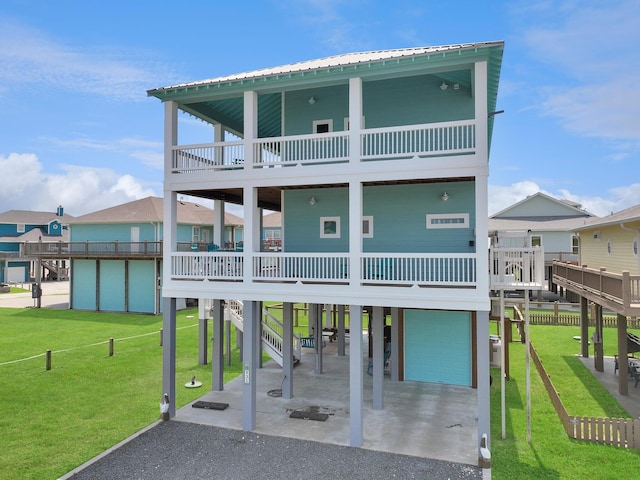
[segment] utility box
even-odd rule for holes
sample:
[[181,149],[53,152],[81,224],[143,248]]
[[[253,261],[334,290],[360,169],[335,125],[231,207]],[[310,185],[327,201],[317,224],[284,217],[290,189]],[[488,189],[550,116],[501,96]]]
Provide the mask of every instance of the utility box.
[[502,363],[502,343],[500,337],[495,335],[490,335],[490,367],[500,367]]
[[31,286],[32,298],[36,299],[41,297],[42,295],[42,289],[41,289],[39,284],[35,283],[34,282]]

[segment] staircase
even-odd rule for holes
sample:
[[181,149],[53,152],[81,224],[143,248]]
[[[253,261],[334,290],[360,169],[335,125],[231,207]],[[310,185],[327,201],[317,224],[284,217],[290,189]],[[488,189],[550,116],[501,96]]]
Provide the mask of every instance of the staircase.
[[68,268],[64,267],[60,267],[54,262],[47,260],[42,260],[41,263],[42,267],[46,268],[49,272],[49,279],[56,280],[60,277],[61,280],[65,280],[68,279]]
[[[264,351],[277,363],[283,367],[283,323],[264,308],[261,319],[261,338]],[[238,300],[230,300],[225,302],[225,318],[227,318],[241,331],[243,331],[243,303]],[[294,333],[293,340],[294,364],[298,363],[301,355],[301,348],[300,337]]]

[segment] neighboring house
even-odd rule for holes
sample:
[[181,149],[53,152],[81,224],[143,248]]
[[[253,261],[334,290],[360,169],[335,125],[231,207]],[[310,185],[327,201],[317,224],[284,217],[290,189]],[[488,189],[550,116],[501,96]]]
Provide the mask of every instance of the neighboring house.
[[263,216],[262,222],[262,231],[263,251],[276,251],[282,249],[282,217],[281,212],[273,212]]
[[[162,270],[161,243],[163,239],[163,198],[148,197],[77,217],[70,221],[70,241],[67,252],[62,253],[71,257],[72,277],[70,293],[70,309],[146,313],[159,313],[161,309],[159,288]],[[177,238],[182,251],[207,251],[214,238],[214,211],[199,204],[180,200],[176,202],[178,227]],[[241,237],[242,220],[230,214],[225,214],[225,242],[230,245],[234,238]]]
[[[602,371],[603,367],[602,326],[602,309],[607,309],[616,313],[618,320],[618,355],[620,359],[620,372],[627,372],[627,353],[640,351],[640,344],[632,339],[627,338],[627,318],[640,316],[640,204],[602,218],[594,219],[574,230],[579,237],[579,261],[574,263],[555,261],[553,271],[553,282],[563,288],[581,297],[582,356],[589,356],[588,313],[588,301],[595,304],[595,315],[596,330],[591,339],[594,342],[596,369]],[[626,375],[619,375],[619,392],[624,395],[628,394],[628,383]]]
[[25,255],[23,245],[28,242],[41,242],[47,249],[49,244],[67,241],[69,235],[67,224],[73,217],[64,213],[63,207],[58,207],[56,212],[39,212],[19,210],[12,210],[0,214],[0,283],[19,283],[32,281],[39,277],[36,270],[40,269],[40,278],[47,279],[66,279],[68,275],[68,269],[64,260],[50,260],[44,257],[39,269],[34,259]]
[[[488,161],[504,42],[494,42],[354,53],[150,90],[148,94],[165,102],[165,214],[164,249],[165,269],[163,273],[164,333],[163,391],[169,395],[171,416],[175,413],[175,300],[186,295],[214,300],[214,342],[222,342],[222,300],[242,299],[244,383],[241,426],[246,432],[255,429],[256,385],[261,314],[261,301],[283,301],[285,322],[282,326],[283,397],[290,398],[294,388],[291,312],[294,303],[308,303],[315,333],[323,327],[318,307],[329,304],[337,306],[338,349],[344,341],[344,310],[349,308],[350,336],[350,445],[361,446],[367,430],[362,414],[364,358],[361,326],[365,317],[371,327],[373,408],[383,409],[383,382],[407,381],[446,384],[477,400],[477,434],[468,440],[479,455],[482,435],[489,435],[489,297],[487,203]],[[224,210],[223,201],[244,205],[244,251],[232,256],[218,252],[194,253],[180,251],[179,219],[174,205],[180,194],[212,199]],[[215,143],[178,146],[179,109],[213,126]],[[282,220],[282,251],[261,253],[262,209],[280,212]],[[213,390],[223,389],[221,344],[214,344]],[[391,355],[390,379],[384,378],[385,350]],[[316,371],[322,374],[321,349],[317,349]],[[225,141],[225,132],[232,132],[240,141]]]
[[[507,248],[512,247],[539,246],[544,248],[545,256],[545,278],[551,281],[551,268],[553,260],[561,260],[574,261],[578,259],[578,236],[573,230],[583,225],[596,216],[581,208],[580,204],[566,200],[559,200],[539,192],[491,216],[488,223],[489,233],[493,244]],[[548,290],[553,290],[551,284]]]

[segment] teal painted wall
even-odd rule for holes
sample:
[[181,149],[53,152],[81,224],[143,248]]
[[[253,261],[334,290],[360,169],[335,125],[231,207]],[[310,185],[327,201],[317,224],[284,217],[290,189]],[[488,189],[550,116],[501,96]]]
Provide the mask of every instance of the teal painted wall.
[[405,380],[470,386],[472,377],[471,344],[471,314],[467,312],[414,310],[406,309],[404,313]]
[[71,294],[72,303],[71,308],[74,309],[96,311],[96,261],[92,260],[72,260],[71,271],[73,272],[72,285],[72,296]]
[[[394,79],[363,82],[363,112],[366,128],[373,128],[472,119],[474,115],[474,103],[470,88],[460,85],[459,90],[454,90],[452,83],[447,90],[440,90],[441,78],[431,75],[421,75]],[[348,84],[290,92],[285,93],[285,135],[312,134],[313,121],[333,119],[333,131],[344,131],[344,118],[349,117],[348,104]],[[462,75],[466,83],[470,84],[470,70],[455,73]],[[311,95],[317,100],[312,106],[307,102]]]
[[[363,215],[373,217],[373,238],[363,238],[363,251],[368,252],[454,253],[472,253],[476,249],[468,243],[475,240],[475,182],[453,182],[446,183],[364,187],[363,193]],[[348,188],[327,188],[325,189],[289,190],[284,191],[284,250],[288,252],[348,252]],[[426,229],[426,214],[469,213],[469,226],[465,228]],[[320,217],[340,216],[341,235],[339,239],[320,239]],[[316,197],[316,205],[309,205],[310,196]],[[444,202],[441,197],[445,190],[450,198]]]
[[139,241],[156,241],[156,225],[151,223],[145,224],[130,223],[124,224],[112,223],[114,224],[76,224],[71,226],[70,231],[70,240],[73,242],[83,242],[87,241],[92,242],[98,241],[109,242],[119,241],[124,242],[131,242],[131,227],[139,227],[140,231],[139,236]]
[[100,298],[99,309],[102,311],[116,311],[120,312],[125,310],[125,260],[107,260],[105,261],[100,261],[100,281],[99,290]]
[[155,284],[154,261],[129,261],[128,269],[129,273],[129,311],[139,313],[153,313],[155,300]]
[[388,80],[363,83],[363,112],[366,128],[374,128],[394,126],[470,119],[474,117],[474,103],[470,89],[462,86],[457,91],[451,86],[443,92],[439,87],[443,80],[431,75],[421,75]]
[[22,267],[24,271],[21,281],[25,282],[29,282],[29,266],[30,268],[29,262],[21,262],[9,261],[3,260],[0,264],[0,283],[8,282],[7,275],[5,275],[9,272],[5,269],[12,267]]

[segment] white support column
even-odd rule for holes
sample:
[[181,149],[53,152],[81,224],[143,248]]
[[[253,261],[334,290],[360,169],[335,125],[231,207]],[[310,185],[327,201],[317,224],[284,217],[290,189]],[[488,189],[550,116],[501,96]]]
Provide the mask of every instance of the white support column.
[[373,409],[383,409],[383,391],[384,369],[384,308],[375,306],[372,310],[372,343],[373,353],[372,357],[373,367]]
[[163,337],[162,344],[162,392],[168,396],[170,406],[169,409],[169,417],[175,417],[176,393],[176,298],[163,298],[163,329],[162,333]]
[[478,311],[476,314],[476,334],[477,338],[476,351],[477,377],[477,398],[478,420],[477,440],[478,442],[478,458],[480,458],[480,443],[483,435],[486,434],[487,438],[487,443],[486,448],[490,449],[490,375],[489,328],[489,311]]
[[282,397],[290,400],[293,396],[293,308],[294,304],[286,301],[283,305],[283,365],[282,372],[283,376],[282,387]]
[[224,351],[223,353],[224,307],[223,302],[219,299],[214,299],[212,309],[213,326],[212,371],[212,391],[222,391],[224,387]]
[[349,270],[350,276],[349,280],[350,286],[359,286],[361,278],[361,270],[360,261],[362,253],[362,237],[361,232],[362,228],[361,223],[363,204],[362,198],[363,192],[363,186],[359,181],[353,180],[349,182],[349,262],[350,266]]
[[244,94],[244,130],[245,154],[244,169],[252,170],[255,159],[255,153],[253,147],[253,141],[257,138],[258,112],[258,94],[254,91],[246,91]]
[[361,152],[360,149],[360,138],[362,126],[362,78],[351,78],[349,82],[349,160],[351,164],[359,164]]
[[252,301],[244,301],[243,314],[244,318],[243,339],[243,379],[242,412],[242,427],[243,431],[254,431],[256,424],[256,380],[257,366],[255,362],[257,343],[258,320],[255,315],[255,309]]
[[253,267],[252,263],[253,253],[259,251],[259,241],[256,241],[260,234],[259,229],[259,211],[257,207],[257,189],[252,186],[244,187],[243,193],[244,199],[244,250],[243,254],[244,258],[243,276],[246,283],[250,283],[253,278]]
[[220,249],[225,249],[225,242],[224,238],[225,226],[224,218],[225,210],[225,203],[220,200],[214,200],[214,216],[213,221],[214,229],[212,242],[220,247]]
[[476,126],[476,156],[481,159],[488,161],[488,119],[487,78],[487,62],[483,61],[474,63],[473,76],[473,88]]
[[358,305],[350,305],[350,342],[349,371],[350,391],[350,446],[355,447],[361,447],[363,443],[363,369],[363,313],[362,306]]

